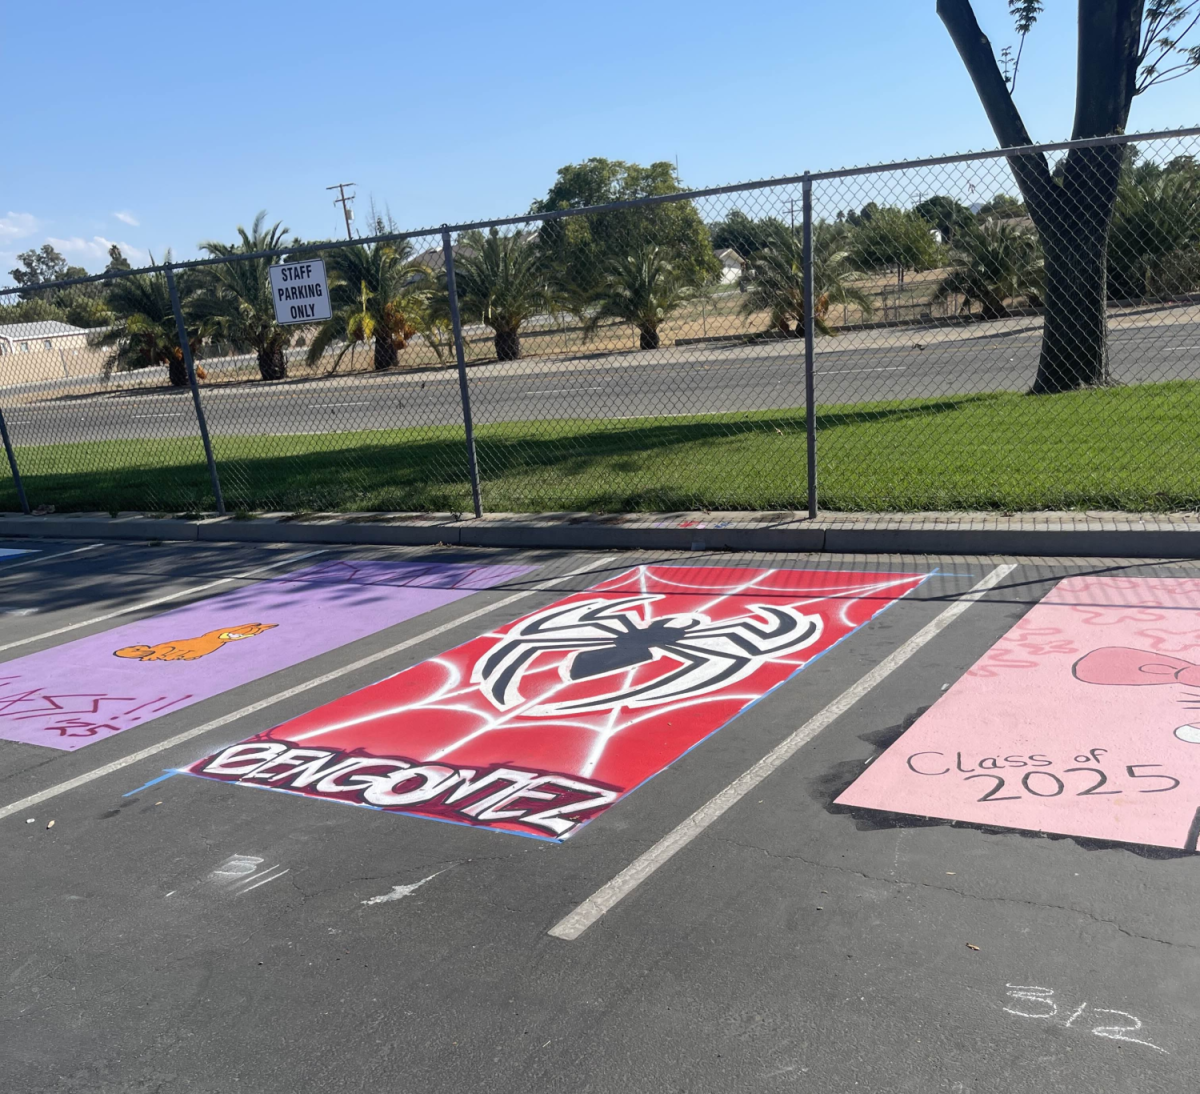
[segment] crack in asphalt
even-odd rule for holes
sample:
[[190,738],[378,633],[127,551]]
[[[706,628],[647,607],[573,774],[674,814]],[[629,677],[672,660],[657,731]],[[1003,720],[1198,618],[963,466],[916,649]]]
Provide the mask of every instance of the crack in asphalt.
[[991,903],[1010,903],[1071,913],[1085,917],[1095,923],[1111,927],[1128,937],[1171,947],[1200,949],[1200,944],[1165,939],[1150,935],[1141,934],[1123,926],[1118,921],[1106,919],[1082,908],[1013,897],[989,896],[973,893],[948,885],[940,885],[930,882],[898,879],[875,875],[847,867],[811,859],[799,854],[774,852],[764,848],[726,837],[718,837],[719,841],[742,849],[760,851],[770,858],[800,861],[812,866],[858,877],[887,885],[896,888],[923,888],[954,894],[965,899]]

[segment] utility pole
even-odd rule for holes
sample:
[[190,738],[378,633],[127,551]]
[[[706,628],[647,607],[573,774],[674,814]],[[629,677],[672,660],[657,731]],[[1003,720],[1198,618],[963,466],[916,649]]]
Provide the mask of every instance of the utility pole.
[[356,195],[352,193],[349,197],[345,193],[345,187],[357,185],[353,182],[342,182],[326,188],[328,190],[339,190],[340,197],[333,199],[333,204],[342,206],[346,226],[347,238],[352,240],[353,236],[350,223],[353,219],[353,212],[350,207]]

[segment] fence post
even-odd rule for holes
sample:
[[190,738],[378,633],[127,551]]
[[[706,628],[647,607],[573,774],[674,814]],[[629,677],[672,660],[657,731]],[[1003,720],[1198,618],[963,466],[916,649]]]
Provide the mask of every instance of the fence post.
[[459,308],[457,298],[452,242],[448,229],[443,228],[442,239],[450,312],[457,363],[460,392],[464,421],[468,463],[474,511],[476,518],[482,517],[481,497],[469,390],[465,365],[465,357]]
[[169,265],[166,269],[166,277],[183,357],[210,476],[218,514],[225,515],[225,507],[209,434],[200,396],[190,345],[188,340],[180,301],[172,268]]
[[802,181],[803,217],[802,226],[803,240],[802,245],[805,360],[805,390],[807,465],[807,498],[809,519],[815,519],[818,514],[817,486],[815,390],[814,365],[814,327],[813,242],[812,205],[812,182],[806,171]]
[[0,409],[0,433],[10,467],[20,506],[24,515],[29,515],[31,511],[20,474],[2,409]]

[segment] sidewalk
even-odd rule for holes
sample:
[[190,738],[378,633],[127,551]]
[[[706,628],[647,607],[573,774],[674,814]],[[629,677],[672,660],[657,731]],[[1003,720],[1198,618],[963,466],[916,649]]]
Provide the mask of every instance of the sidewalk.
[[114,517],[101,513],[30,516],[0,513],[0,537],[27,537],[186,541],[414,545],[440,544],[457,546],[628,549],[945,553],[1014,555],[1200,558],[1200,513],[1139,514],[1114,512],[962,513],[826,513],[813,520],[797,512],[704,512],[597,514],[563,512],[543,514],[488,514],[480,519],[458,519],[452,514],[327,513],[309,514],[268,513],[246,521],[222,516],[189,521],[128,512]]

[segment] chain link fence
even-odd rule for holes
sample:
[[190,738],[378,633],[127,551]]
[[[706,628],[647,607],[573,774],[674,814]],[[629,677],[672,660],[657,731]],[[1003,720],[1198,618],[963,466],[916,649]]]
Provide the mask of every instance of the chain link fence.
[[[869,167],[575,208],[542,206],[522,217],[344,242],[292,243],[260,224],[209,259],[0,291],[0,408],[10,479],[0,482],[2,508],[188,513],[286,511],[503,511],[876,510],[1105,508],[1172,511],[1200,506],[1200,128]],[[328,270],[332,319],[320,324],[279,326],[274,317],[268,267],[321,256]]]

